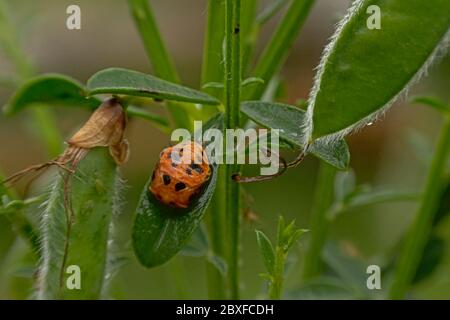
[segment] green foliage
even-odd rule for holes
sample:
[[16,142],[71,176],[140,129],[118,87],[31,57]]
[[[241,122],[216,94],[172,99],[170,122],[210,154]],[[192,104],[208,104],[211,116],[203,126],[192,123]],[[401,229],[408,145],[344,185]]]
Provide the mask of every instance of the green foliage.
[[64,75],[56,74],[45,74],[31,79],[24,83],[15,93],[9,101],[4,107],[4,112],[8,115],[13,115],[32,104],[39,104],[58,105],[84,107],[91,109],[96,108],[100,103],[98,99],[94,98],[86,98],[86,94],[81,83],[76,80]]
[[110,68],[98,72],[91,77],[87,83],[87,89],[90,95],[103,93],[148,97],[156,99],[165,100],[182,101],[187,102],[216,105],[221,102],[205,93],[201,92],[173,83],[160,79],[150,75],[135,71],[119,68]]
[[[24,109],[34,106],[40,109],[47,106],[82,107],[80,108],[95,109],[100,105],[101,101],[97,98],[92,96],[88,97],[87,91],[82,84],[76,80],[66,76],[58,74],[45,74],[31,79],[23,84],[14,94],[4,107],[4,112],[8,115],[14,115]],[[129,106],[127,112],[129,115],[139,117],[154,123],[160,128],[165,129],[169,124],[167,120],[163,117],[134,106]],[[45,117],[40,122],[45,123]],[[36,116],[41,114],[37,112]]]
[[[139,204],[136,210],[136,215],[132,233],[134,251],[140,262],[147,267],[154,267],[162,264],[166,262],[182,249],[187,243],[194,232],[199,225],[208,206],[214,191],[217,177],[217,165],[212,165],[212,171],[210,179],[206,183],[199,197],[192,201],[191,205],[185,209],[174,208],[166,206],[156,199],[149,190],[150,179],[145,186],[140,199]],[[209,123],[205,124],[205,130],[208,128],[223,128],[223,116],[220,114],[211,119]]]
[[186,256],[200,257],[204,257],[211,265],[215,267],[222,276],[226,276],[228,267],[226,262],[223,257],[216,255],[213,250],[210,243],[206,228],[204,224],[200,224],[193,234],[189,242],[179,253]]
[[288,254],[293,245],[294,245],[307,230],[295,228],[295,220],[286,226],[284,219],[281,215],[279,218],[278,225],[277,239],[275,247],[274,247],[269,239],[262,231],[256,230],[257,241],[262,258],[267,271],[268,272],[260,275],[269,281],[269,299],[280,299],[282,295],[282,290],[286,265]]
[[[62,173],[56,176],[53,188],[46,203],[45,211],[43,217],[43,226],[42,259],[40,267],[38,299],[97,299],[101,298],[105,277],[109,235],[113,213],[117,210],[118,179],[115,164],[106,148],[97,148],[89,151],[87,155],[79,164],[75,174],[67,179],[67,173]],[[70,274],[66,274],[66,268],[72,265],[80,266],[82,290],[69,290],[66,285],[66,281],[70,281]],[[68,233],[68,217],[70,217],[70,207],[66,205],[69,198],[72,204],[73,214],[73,222]]]
[[[279,103],[272,103],[256,101],[242,102],[241,111],[254,121],[262,126],[273,129],[279,129],[279,134],[281,138],[296,146],[302,148],[304,141],[304,132],[303,128],[306,123],[306,112],[296,107]],[[308,150],[313,155],[340,170],[347,170],[350,160],[350,154],[347,145],[344,140],[340,140],[329,142],[320,139],[314,141]]]
[[[338,132],[347,133],[355,127],[374,120],[377,114],[392,103],[401,92],[414,80],[425,72],[432,61],[450,26],[450,2],[446,0],[413,0],[409,1],[399,0],[386,1],[382,0],[363,0],[355,3],[342,23],[327,50],[320,65],[317,78],[310,102],[310,112],[312,116],[311,131],[314,138]],[[371,5],[378,5],[381,9],[382,15],[381,30],[369,30],[367,26],[367,8]]]
[[412,99],[412,103],[420,104],[428,106],[433,108],[439,111],[443,114],[447,116],[450,116],[450,106],[448,105],[440,99],[435,97],[425,96],[419,96],[421,97],[416,97]]
[[[280,23],[274,32],[269,42],[262,53],[253,71],[253,76],[263,79],[267,85],[273,77],[274,77],[281,67],[285,60],[314,3],[314,0],[295,0],[297,1],[292,1]],[[253,87],[255,88],[244,97],[248,100],[260,99],[264,92],[265,86]]]

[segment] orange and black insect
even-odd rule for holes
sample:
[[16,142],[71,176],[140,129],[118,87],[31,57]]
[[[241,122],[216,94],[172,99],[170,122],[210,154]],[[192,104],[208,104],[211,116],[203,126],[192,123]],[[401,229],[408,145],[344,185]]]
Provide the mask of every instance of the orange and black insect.
[[204,150],[203,146],[195,142],[184,142],[171,147],[166,148],[161,152],[159,160],[153,173],[149,191],[161,202],[169,206],[179,208],[187,208],[191,202],[200,192],[205,182],[209,179],[211,172],[208,159]]

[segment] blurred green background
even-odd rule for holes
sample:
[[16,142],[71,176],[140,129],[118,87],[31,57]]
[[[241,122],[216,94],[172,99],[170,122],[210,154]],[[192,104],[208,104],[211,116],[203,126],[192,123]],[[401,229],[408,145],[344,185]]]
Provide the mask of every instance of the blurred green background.
[[[54,72],[67,74],[83,82],[95,72],[107,67],[123,67],[152,73],[125,0],[72,1],[68,0],[8,0],[9,5],[25,51],[41,73]],[[113,283],[114,297],[139,299],[192,298],[207,298],[204,259],[187,257],[178,258],[161,267],[149,270],[139,265],[131,250],[130,233],[133,214],[139,193],[151,172],[161,149],[168,145],[169,139],[147,123],[137,119],[130,123],[127,134],[131,147],[130,161],[122,168],[122,175],[127,182],[122,194],[126,202],[117,223],[119,251],[127,258]],[[348,138],[351,152],[351,166],[355,172],[359,183],[366,183],[382,188],[406,190],[421,190],[427,168],[418,157],[411,142],[419,136],[432,149],[441,121],[440,115],[426,107],[412,106],[406,100],[390,110],[384,118]],[[302,165],[273,181],[246,186],[248,206],[259,218],[256,222],[245,222],[243,228],[242,261],[242,298],[261,298],[265,283],[258,275],[264,270],[257,248],[254,229],[258,228],[273,236],[278,215],[282,214],[289,220],[295,218],[299,227],[308,228],[309,214],[318,161],[309,157]],[[396,248],[415,210],[416,203],[401,203],[381,205],[342,214],[332,226],[331,237],[344,251],[370,264],[382,263],[383,258]],[[185,84],[194,88],[199,88],[206,8],[206,0],[153,0],[152,4],[169,50]],[[314,69],[338,19],[344,15],[349,0],[318,0],[281,72],[284,94],[283,101],[293,103],[300,98],[307,98],[314,74]],[[47,155],[33,130],[28,111],[8,120],[0,114],[0,167],[3,172],[11,174],[29,165],[46,161]],[[26,298],[31,294],[30,269],[24,257],[25,245],[14,237],[10,226],[5,219],[0,219],[0,298]],[[450,250],[448,245],[444,260],[433,274],[415,287],[414,295],[418,298],[450,299]],[[449,86],[450,60],[448,56],[432,69],[429,76],[412,90],[411,94],[433,94],[448,101],[450,93]],[[90,115],[85,111],[73,109],[53,109],[59,126],[65,137],[69,137]],[[299,260],[287,276],[286,289],[291,290],[298,286],[306,236],[294,251]],[[82,30],[69,31],[65,26],[67,5],[78,4],[82,11]],[[15,72],[0,50],[0,76],[9,78]],[[282,14],[279,14],[265,27],[258,47],[262,48]],[[439,233],[450,243],[450,223],[447,219],[440,227]],[[13,90],[0,86],[0,104],[4,105]],[[42,179],[32,187],[40,191],[46,179]],[[35,207],[36,218],[41,210]]]

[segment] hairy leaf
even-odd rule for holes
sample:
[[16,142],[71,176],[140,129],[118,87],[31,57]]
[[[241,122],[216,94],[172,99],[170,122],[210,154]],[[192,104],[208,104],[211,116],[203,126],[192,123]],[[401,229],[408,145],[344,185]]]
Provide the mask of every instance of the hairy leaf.
[[[279,134],[281,138],[301,148],[304,143],[304,132],[302,127],[306,120],[306,112],[294,106],[278,103],[254,101],[248,101],[241,104],[241,111],[254,121],[262,126],[273,129],[279,129]],[[309,152],[320,159],[341,170],[347,169],[350,161],[350,154],[347,145],[344,140],[340,140],[329,142],[320,139],[313,142],[310,147]]]
[[[106,271],[107,252],[110,226],[113,213],[116,209],[115,197],[118,180],[116,166],[107,149],[103,148],[96,148],[91,150],[78,166],[75,175],[70,178],[67,190],[64,182],[67,173],[58,174],[45,207],[42,230],[43,234],[42,253],[42,259],[40,267],[38,299],[100,299]],[[81,290],[71,290],[65,285],[74,271],[68,273],[66,268],[72,265],[79,266],[81,273]],[[63,264],[66,241],[68,207],[64,204],[68,195],[71,199],[74,216],[74,220],[71,230],[68,244],[67,261]],[[60,279],[61,271],[63,276],[61,284]]]
[[[344,18],[326,50],[319,68],[309,105],[309,130],[314,138],[336,133],[340,136],[345,135],[357,127],[375,120],[377,115],[392,104],[400,94],[412,83],[425,73],[429,65],[439,53],[439,49],[445,47],[450,25],[450,1],[446,0],[357,0]],[[368,21],[372,14],[375,5],[381,10],[381,29],[368,29]]]
[[131,70],[116,68],[109,68],[98,72],[89,79],[87,83],[87,89],[90,95],[105,93],[147,97],[164,100],[172,100],[214,105],[221,104],[217,99],[205,93],[163,80],[154,76]]

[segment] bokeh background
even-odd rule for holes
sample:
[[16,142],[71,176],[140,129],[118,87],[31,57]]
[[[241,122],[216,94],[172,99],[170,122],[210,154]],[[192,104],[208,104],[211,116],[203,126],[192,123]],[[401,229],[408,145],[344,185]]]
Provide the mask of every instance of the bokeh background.
[[[67,74],[83,82],[92,74],[106,67],[123,67],[151,73],[151,69],[128,9],[126,0],[7,0],[25,51],[41,73],[54,72]],[[126,203],[118,220],[119,245],[126,259],[113,284],[114,298],[207,298],[204,259],[187,257],[178,258],[161,267],[149,270],[140,266],[130,250],[130,233],[134,208],[139,194],[157,159],[160,150],[168,145],[169,139],[143,120],[135,120],[128,128],[127,136],[131,145],[131,158],[121,173],[128,183],[123,192]],[[351,152],[351,166],[356,174],[358,183],[368,183],[382,189],[418,190],[422,187],[427,168],[414,151],[421,140],[422,146],[432,148],[442,120],[439,114],[428,108],[410,105],[405,99],[393,107],[382,119],[348,138]],[[257,222],[243,223],[242,278],[243,298],[260,298],[264,288],[263,280],[257,275],[265,270],[257,249],[254,229],[258,227],[273,237],[278,214],[290,219],[295,218],[298,226],[307,228],[318,161],[309,157],[302,165],[274,181],[246,186],[248,205],[258,217]],[[396,247],[411,219],[416,207],[415,203],[391,203],[345,213],[332,225],[331,238],[348,253],[368,263],[376,263]],[[206,0],[153,0],[152,4],[164,38],[185,84],[194,88],[199,88],[203,39],[206,16]],[[318,0],[280,74],[285,84],[283,101],[292,103],[301,98],[307,98],[317,64],[324,46],[333,32],[335,23],[342,17],[349,4],[349,0]],[[29,111],[8,119],[0,114],[0,169],[9,175],[31,164],[47,161],[47,156],[30,121]],[[15,238],[6,220],[0,217],[0,298],[27,298],[30,293],[30,269],[23,257],[24,244]],[[445,258],[433,275],[417,285],[414,297],[450,299],[450,250],[446,249]],[[432,94],[449,101],[450,58],[446,57],[432,69],[428,77],[412,89],[411,94]],[[57,108],[53,110],[59,126],[65,137],[69,137],[90,115],[84,110]],[[82,12],[82,30],[70,31],[66,28],[66,7],[72,4],[80,5]],[[304,248],[305,238],[295,250],[298,261],[289,274],[286,283],[286,290],[295,289],[299,282],[301,259]],[[283,11],[264,27],[257,53],[263,48]],[[7,78],[14,74],[14,70],[0,51],[0,75]],[[450,221],[445,221],[438,232],[450,243]],[[12,93],[11,89],[0,87],[0,105],[4,104]]]

